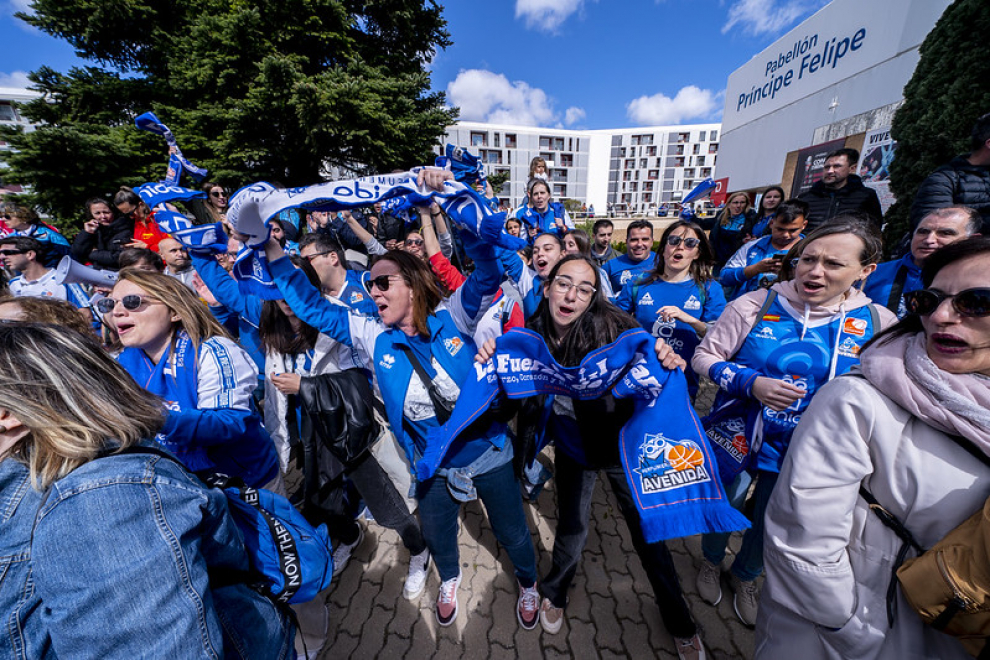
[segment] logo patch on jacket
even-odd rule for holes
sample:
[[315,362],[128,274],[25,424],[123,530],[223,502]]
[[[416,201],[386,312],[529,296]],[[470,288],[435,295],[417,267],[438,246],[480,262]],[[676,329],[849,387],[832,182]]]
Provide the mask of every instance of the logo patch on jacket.
[[351,294],[349,301],[352,305],[360,302],[364,300],[364,294],[356,291]]
[[382,367],[387,369],[391,369],[395,362],[395,357],[390,354],[385,354],[382,358],[379,363]]
[[837,351],[840,356],[852,358],[858,358],[860,353],[861,348],[856,342],[855,340],[850,337],[846,337],[839,345]]
[[464,344],[462,339],[458,337],[446,339],[444,341],[444,345],[449,354],[452,356],[456,355],[463,346]]
[[843,332],[852,335],[862,337],[864,336],[868,324],[866,320],[851,318],[847,318],[844,323],[843,328]]
[[649,292],[646,292],[642,297],[639,302],[640,305],[653,305],[654,301],[651,296]]
[[685,301],[684,306],[685,310],[701,310],[701,302],[693,294],[690,298]]

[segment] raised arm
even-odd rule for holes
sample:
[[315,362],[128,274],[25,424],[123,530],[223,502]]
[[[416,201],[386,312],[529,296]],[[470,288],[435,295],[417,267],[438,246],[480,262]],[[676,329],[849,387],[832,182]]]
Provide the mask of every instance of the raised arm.
[[194,268],[206,286],[219,304],[255,325],[259,325],[263,301],[256,296],[246,295],[241,292],[238,283],[219,264],[214,258],[190,253]]

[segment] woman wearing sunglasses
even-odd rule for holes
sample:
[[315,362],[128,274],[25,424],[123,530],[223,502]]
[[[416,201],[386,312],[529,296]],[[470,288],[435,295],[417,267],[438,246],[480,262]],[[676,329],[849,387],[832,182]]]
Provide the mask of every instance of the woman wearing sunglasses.
[[[697,346],[711,324],[719,318],[726,304],[722,288],[712,277],[714,258],[712,248],[700,226],[690,221],[681,220],[669,225],[661,239],[662,250],[657,253],[655,267],[640,280],[624,287],[616,303],[622,309],[633,314],[646,330],[658,338],[663,338],[686,362],[690,362]],[[693,401],[698,389],[698,377],[692,370],[687,370],[688,390]]]
[[50,323],[0,322],[0,524],[0,605],[6,633],[0,637],[0,657],[12,659],[95,658],[252,658],[268,660],[293,658],[293,627],[270,600],[244,583],[218,584],[215,573],[249,571],[248,556],[222,491],[207,488],[178,464],[147,453],[128,453],[133,446],[150,445],[166,419],[161,399],[144,390],[103,350],[92,335]]
[[157,253],[159,241],[167,236],[158,226],[154,218],[155,214],[133,189],[122,186],[113,198],[114,205],[121,215],[130,219],[133,224],[133,233],[132,240],[123,247],[131,247],[146,248]]
[[927,627],[904,599],[893,572],[903,541],[872,512],[861,488],[897,519],[923,548],[928,548],[984,506],[990,487],[990,468],[984,463],[990,449],[990,239],[978,237],[945,246],[927,258],[922,275],[924,289],[906,295],[908,315],[863,348],[860,374],[841,378],[823,388],[804,415],[781,470],[780,482],[766,510],[767,574],[764,603],[757,625],[756,658],[788,657],[799,647],[803,658],[968,658],[959,640]]
[[[491,247],[471,240],[466,233],[463,240],[475,263],[475,270],[449,298],[444,300],[427,263],[405,251],[391,251],[379,258],[371,268],[368,289],[381,318],[373,318],[327,302],[285,256],[277,242],[270,240],[265,247],[271,271],[291,310],[304,322],[357,351],[365,367],[373,371],[390,424],[413,467],[427,450],[430,431],[447,420],[465,379],[473,377],[475,345],[471,337],[498,289],[502,273]],[[519,588],[516,616],[523,627],[531,630],[537,623],[539,600],[536,584],[536,560],[512,463],[511,442],[507,442],[505,425],[497,420],[475,425],[450,449],[435,476],[416,485],[422,529],[441,578],[435,613],[439,625],[450,626],[458,614],[457,591],[461,576],[457,544],[460,503],[479,498],[484,503],[493,530],[514,565]]]
[[[752,474],[755,480],[753,527],[747,531],[730,570],[730,585],[735,593],[734,606],[738,617],[745,625],[753,626],[758,608],[758,592],[755,581],[763,571],[763,515],[793,433],[813,396],[824,383],[858,365],[860,350],[871,337],[897,320],[887,309],[873,305],[855,284],[865,279],[875,268],[881,252],[880,236],[868,225],[848,216],[838,216],[834,223],[818,228],[794,248],[793,279],[775,282],[769,290],[752,291],[731,302],[696,350],[691,364],[697,373],[709,376],[720,388],[712,410],[735,405],[746,425],[732,441],[737,453],[731,456],[743,471],[732,485],[726,484],[729,497],[741,510]],[[729,536],[713,534],[703,536],[704,559],[697,580],[699,595],[713,606],[721,600],[720,568]],[[748,438],[748,446],[736,444]]]
[[231,340],[194,293],[178,280],[162,274],[124,268],[109,297],[98,301],[98,308],[115,330],[124,349],[117,359],[141,386],[165,400],[168,411],[164,427],[155,440],[174,453],[190,470],[213,469],[242,479],[251,486],[282,490],[277,455],[272,440],[264,428],[252,397],[257,381],[257,368],[246,351]]

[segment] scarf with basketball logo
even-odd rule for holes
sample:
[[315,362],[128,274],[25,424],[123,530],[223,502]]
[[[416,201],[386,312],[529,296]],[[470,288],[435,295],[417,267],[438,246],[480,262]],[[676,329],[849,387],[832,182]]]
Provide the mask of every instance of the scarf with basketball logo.
[[646,541],[651,542],[709,532],[730,532],[750,527],[746,518],[729,505],[699,418],[691,406],[683,372],[663,368],[655,356],[653,337],[640,328],[624,332],[616,341],[589,353],[576,367],[563,367],[552,357],[541,335],[525,329],[513,329],[497,340],[495,355],[485,364],[474,364],[474,377],[463,383],[457,405],[446,425],[431,430],[427,450],[416,466],[420,481],[432,477],[455,438],[488,409],[496,397],[523,398],[543,394],[568,396],[578,400],[592,400],[610,392],[617,398],[633,398],[636,410],[619,435],[621,462],[637,507]]

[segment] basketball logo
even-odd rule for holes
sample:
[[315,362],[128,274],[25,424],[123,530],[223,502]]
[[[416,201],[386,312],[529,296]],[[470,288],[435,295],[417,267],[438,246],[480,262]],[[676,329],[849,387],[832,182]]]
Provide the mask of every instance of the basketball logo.
[[683,444],[677,444],[669,447],[666,454],[666,459],[672,468],[676,471],[682,471],[691,468],[701,466],[704,462],[704,457],[700,449]]

